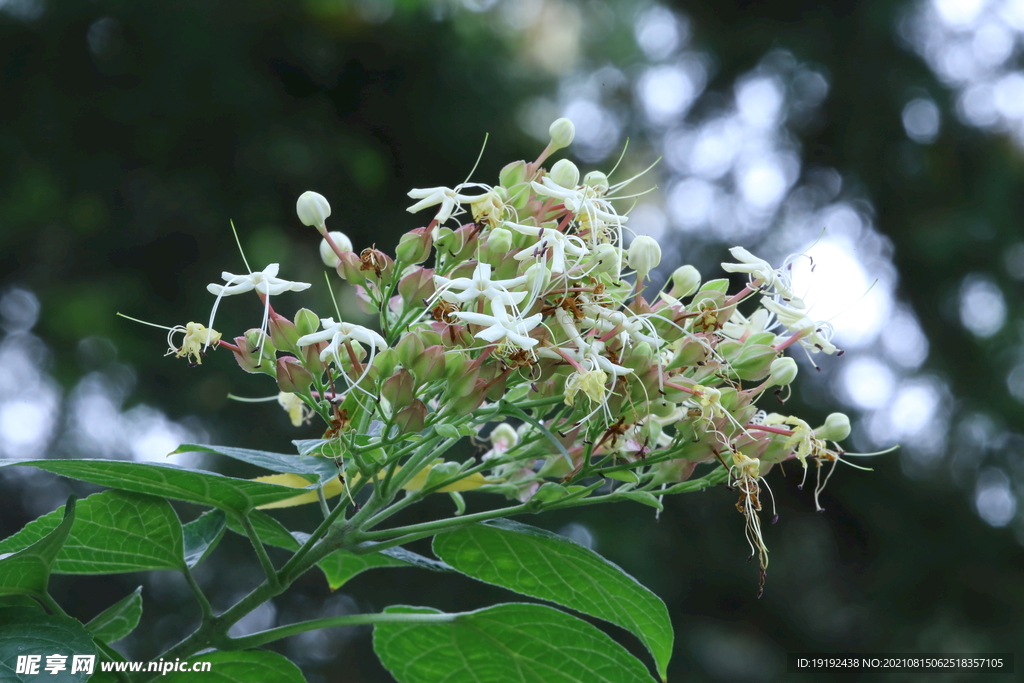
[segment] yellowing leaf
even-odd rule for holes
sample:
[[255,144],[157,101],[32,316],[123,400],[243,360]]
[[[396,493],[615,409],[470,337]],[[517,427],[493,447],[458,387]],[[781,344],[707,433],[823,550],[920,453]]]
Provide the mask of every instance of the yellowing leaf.
[[[305,488],[311,483],[300,475],[284,473],[259,477],[253,481],[276,484],[296,488]],[[316,491],[308,491],[299,495],[279,501],[259,506],[256,509],[269,509],[289,507],[318,502],[318,496]],[[340,479],[336,477],[327,482],[323,489],[326,498],[331,498],[340,494],[343,489]]]

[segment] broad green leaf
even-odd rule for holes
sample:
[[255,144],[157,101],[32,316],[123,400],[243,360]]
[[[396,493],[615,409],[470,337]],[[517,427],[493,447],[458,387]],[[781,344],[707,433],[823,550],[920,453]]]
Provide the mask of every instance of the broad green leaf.
[[[332,592],[355,576],[367,570],[385,567],[403,567],[414,566],[439,571],[451,571],[451,567],[442,562],[428,558],[400,547],[393,547],[378,553],[356,554],[348,551],[340,550],[329,555],[318,563]],[[290,532],[279,522],[269,515],[255,510],[249,516],[250,521],[263,543],[293,551],[297,550],[309,535],[299,532]],[[229,519],[227,523],[228,527],[240,535],[245,535],[245,531],[237,520]]]
[[38,602],[27,595],[19,594],[11,594],[9,595],[0,595],[0,611],[11,608],[24,608],[35,609],[40,611],[44,610]]
[[562,605],[621,626],[637,635],[654,657],[659,675],[664,680],[673,645],[673,632],[667,609],[658,597],[617,566],[594,552],[556,534],[509,520],[495,520],[488,523],[471,525],[437,536],[432,544],[435,554],[458,571],[482,581],[507,588],[516,592]]
[[17,465],[32,466],[72,478],[108,487],[190,502],[238,513],[250,510],[261,504],[270,503],[296,495],[296,489],[278,485],[233,478],[209,472],[189,469],[165,463],[138,462],[95,459],[71,460],[7,460],[0,461],[0,467]]
[[46,593],[51,567],[70,531],[74,522],[76,497],[72,495],[65,506],[63,519],[54,529],[31,545],[0,559],[0,594],[29,594],[42,595]]
[[431,559],[400,547],[393,547],[377,553],[357,554],[346,551],[337,551],[324,558],[318,565],[324,573],[331,590],[335,590],[360,573],[372,569],[386,567],[408,567],[412,566],[437,571],[453,571],[446,563]]
[[216,453],[278,473],[289,473],[310,475],[315,482],[325,482],[339,475],[337,466],[332,460],[304,455],[282,454],[258,450],[221,446],[185,444],[180,446],[172,453],[197,452]]
[[[452,615],[452,620],[439,623],[392,623],[375,625],[373,639],[374,650],[383,664],[399,683],[489,683],[493,681],[504,683],[652,683],[646,667],[606,634],[587,622],[548,606],[533,604],[502,604],[475,611]],[[397,606],[385,609],[386,613],[417,614],[440,614],[436,609]]]
[[[106,574],[161,569],[183,569],[181,525],[173,509],[167,501],[156,497],[121,491],[103,491],[78,502],[74,524],[51,568],[54,574]],[[0,543],[0,552],[8,552],[26,547],[44,536],[58,525],[63,515],[63,507],[29,523],[20,531]]]
[[86,624],[86,628],[96,637],[107,643],[115,642],[127,636],[138,624],[142,614],[142,600],[141,596],[142,586],[139,586],[135,591],[106,609]]
[[343,457],[343,451],[341,443],[338,439],[307,439],[303,440],[292,440],[292,444],[295,445],[300,455],[304,457],[309,456],[321,458],[330,458],[329,462],[333,462],[333,458]]
[[182,531],[184,546],[184,556],[185,562],[190,569],[206,558],[219,542],[224,533],[226,514],[221,510],[214,510],[205,513],[195,520],[182,526]]
[[208,671],[174,671],[161,676],[157,679],[161,683],[305,683],[305,679],[299,668],[285,657],[277,653],[263,650],[251,650],[234,652],[217,651],[199,655],[189,658],[185,666],[191,666],[198,662],[208,662],[210,666]]
[[[77,620],[66,616],[50,615],[34,609],[12,608],[0,611],[0,683],[24,683],[43,681],[57,683],[82,683],[91,675],[84,670],[72,674],[74,655],[95,656],[97,651],[91,635]],[[16,673],[16,663],[19,655],[40,655],[38,672],[34,675]],[[64,670],[51,673],[46,668],[48,655],[65,655]],[[100,667],[96,663],[94,671]]]

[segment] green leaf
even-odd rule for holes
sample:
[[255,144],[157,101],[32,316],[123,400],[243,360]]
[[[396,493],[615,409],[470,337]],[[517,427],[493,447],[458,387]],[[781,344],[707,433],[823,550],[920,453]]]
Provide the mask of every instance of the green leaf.
[[[606,634],[585,621],[548,606],[532,604],[502,604],[475,611],[451,615],[453,620],[440,623],[389,623],[375,625],[373,639],[374,651],[399,683],[481,683],[495,681],[506,683],[651,683],[646,667]],[[390,614],[439,614],[436,609],[398,606],[385,609]]]
[[0,462],[0,467],[19,465],[32,466],[72,478],[116,489],[131,491],[184,501],[217,508],[232,512],[242,513],[261,505],[293,497],[301,490],[315,490],[315,485],[299,489],[267,483],[233,478],[209,472],[189,469],[165,463],[136,462],[98,459],[68,460],[7,460]]
[[63,520],[49,533],[31,545],[0,559],[0,594],[32,594],[41,596],[45,595],[52,565],[68,535],[74,522],[76,497],[72,495],[65,506]]
[[441,423],[434,426],[434,431],[440,436],[447,438],[452,438],[457,439],[462,436],[458,428],[454,425],[446,423]]
[[651,493],[644,491],[628,491],[626,492],[618,492],[618,496],[624,498],[655,508],[660,511],[663,510],[663,505],[659,497]]
[[495,520],[488,523],[470,525],[435,537],[433,547],[435,554],[458,571],[482,581],[507,588],[516,592],[562,605],[621,626],[637,635],[654,657],[659,675],[664,680],[673,645],[673,632],[667,609],[658,597],[617,566],[592,551],[556,534],[510,520]]
[[257,450],[224,446],[213,446],[185,444],[178,447],[172,454],[188,452],[204,452],[220,454],[273,472],[311,475],[314,481],[321,483],[332,479],[338,475],[338,468],[332,460],[303,455],[283,454]]
[[184,546],[184,558],[186,565],[190,568],[194,567],[209,555],[219,542],[224,533],[226,514],[221,510],[215,510],[205,513],[195,520],[182,526],[182,530]]
[[[161,569],[180,569],[184,568],[181,525],[173,509],[167,501],[156,497],[121,491],[104,491],[78,502],[75,519],[70,532],[52,565],[51,572],[62,574],[106,574]],[[0,552],[19,550],[37,541],[58,526],[63,515],[63,507],[29,523],[20,531],[0,543]]]
[[[83,670],[72,675],[73,655],[95,656],[97,651],[91,635],[77,620],[66,616],[50,615],[38,610],[22,608],[11,608],[0,611],[0,683],[14,683],[42,681],[57,683],[81,683],[91,676]],[[18,655],[40,656],[38,671],[35,675],[15,673]],[[47,656],[56,654],[66,656],[64,663],[65,670],[53,673],[46,670]],[[94,670],[99,668],[96,664]]]
[[[356,575],[371,569],[386,567],[401,567],[414,566],[437,571],[452,571],[451,567],[442,562],[428,558],[400,547],[393,547],[377,553],[357,554],[342,549],[327,556],[318,563],[332,591],[337,589]],[[290,532],[274,518],[260,511],[254,511],[248,516],[262,543],[292,551],[296,550],[309,536],[301,532]],[[245,535],[245,531],[235,519],[228,519],[227,526],[240,535]]]
[[[292,551],[298,550],[302,542],[276,519],[262,511],[254,510],[248,513],[249,520],[261,540],[264,544]],[[226,521],[228,528],[240,535],[247,536],[246,532],[239,520],[230,515]],[[304,534],[298,534],[302,540],[309,537]]]
[[250,650],[234,652],[217,651],[199,655],[189,658],[187,666],[200,662],[207,662],[211,664],[208,671],[175,671],[159,677],[160,683],[266,683],[270,680],[274,683],[305,683],[305,679],[299,668],[285,657],[277,653],[263,650]]
[[[304,457],[308,456],[333,459],[344,455],[341,443],[338,439],[306,439],[304,440],[292,440],[292,444],[295,445],[300,456]],[[335,468],[335,475],[338,473]],[[326,462],[330,463],[331,459]]]
[[138,624],[142,614],[142,600],[141,596],[142,586],[139,586],[135,591],[106,609],[86,624],[86,628],[96,637],[107,643],[115,642],[127,636]]
[[434,571],[452,571],[452,568],[443,562],[431,559],[400,547],[393,547],[376,553],[358,554],[347,551],[337,551],[321,560],[318,565],[324,573],[331,590],[335,590],[360,573],[371,569],[387,567],[408,567],[413,566]]

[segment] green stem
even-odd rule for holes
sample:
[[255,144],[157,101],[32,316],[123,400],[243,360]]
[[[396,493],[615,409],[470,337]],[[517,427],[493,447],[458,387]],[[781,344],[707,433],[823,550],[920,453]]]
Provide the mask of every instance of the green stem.
[[197,583],[189,567],[185,566],[182,570],[185,579],[201,608],[204,620],[213,616],[212,608],[208,600]]
[[276,586],[278,583],[277,573],[272,564],[260,539],[246,513],[241,515],[241,523],[252,544],[269,582],[271,586]]
[[[330,516],[330,509],[323,490],[322,486],[317,488],[318,501],[323,515],[326,520]],[[339,501],[339,505],[343,505],[341,501]]]
[[317,619],[267,630],[239,638],[229,640],[223,649],[238,650],[254,648],[284,638],[313,630],[330,627],[396,623],[405,624],[417,624],[450,623],[459,615],[447,613],[440,614],[434,613],[421,614],[399,613],[376,613],[374,614],[361,614]]

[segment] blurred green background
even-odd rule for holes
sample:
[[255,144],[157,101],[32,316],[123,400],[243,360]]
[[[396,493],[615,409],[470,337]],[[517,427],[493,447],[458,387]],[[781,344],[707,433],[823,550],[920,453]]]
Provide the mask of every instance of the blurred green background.
[[[806,250],[797,262],[799,286],[819,291],[813,314],[832,321],[845,356],[803,360],[790,411],[819,423],[832,410],[846,410],[854,421],[853,450],[868,452],[900,443],[900,452],[859,461],[875,471],[837,470],[817,513],[795,470],[771,475],[781,521],[765,530],[772,562],[761,601],[733,494],[717,489],[670,500],[659,521],[643,506],[587,509],[526,520],[588,543],[658,593],[669,606],[677,632],[674,681],[768,681],[785,679],[786,652],[1018,653],[1024,638],[1024,518],[1016,505],[1024,483],[1024,321],[1020,294],[1024,277],[1024,72],[1018,71],[1024,16],[1021,0],[626,2],[622,0],[261,0],[246,3],[0,0],[0,456],[161,459],[183,440],[287,450],[291,438],[317,437],[317,428],[293,429],[277,406],[230,403],[225,395],[269,396],[277,388],[239,371],[232,357],[216,352],[197,369],[163,355],[163,333],[116,318],[118,311],[166,326],[206,320],[212,300],[204,286],[243,267],[227,222],[233,218],[254,268],[280,261],[284,277],[316,284],[310,292],[281,297],[278,310],[329,309],[315,233],[294,218],[294,199],[307,188],[324,193],[334,208],[329,227],[346,232],[358,249],[374,244],[386,250],[426,218],[405,213],[409,188],[459,184],[471,169],[487,132],[490,140],[473,180],[493,183],[503,163],[539,153],[550,121],[565,114],[577,123],[577,141],[565,152],[585,169],[612,167],[629,138],[621,178],[664,158],[636,187],[659,186],[630,213],[630,226],[663,242],[662,278],[684,262],[715,278],[730,246],[741,245],[774,262]],[[392,569],[363,575],[332,595],[314,574],[239,626],[252,631],[302,618],[374,610],[399,602],[463,611],[513,596],[455,577]],[[146,609],[139,630],[120,645],[132,659],[154,657],[199,619],[179,575],[153,573],[101,579],[54,577],[54,592],[70,614],[86,620],[142,583]],[[333,629],[283,641],[278,648],[299,662],[310,681],[387,681],[364,629]],[[43,473],[6,469],[0,477],[0,532],[4,537],[87,487]],[[241,538],[227,538],[198,576],[220,609],[258,583],[260,570]],[[223,306],[216,327],[233,336],[256,323],[256,299]],[[253,476],[224,462],[190,461],[220,471]],[[293,510],[288,521],[309,527],[314,510]],[[611,628],[615,637],[643,658],[638,642]],[[449,513],[447,497],[422,515]],[[866,673],[862,680],[906,680]]]

